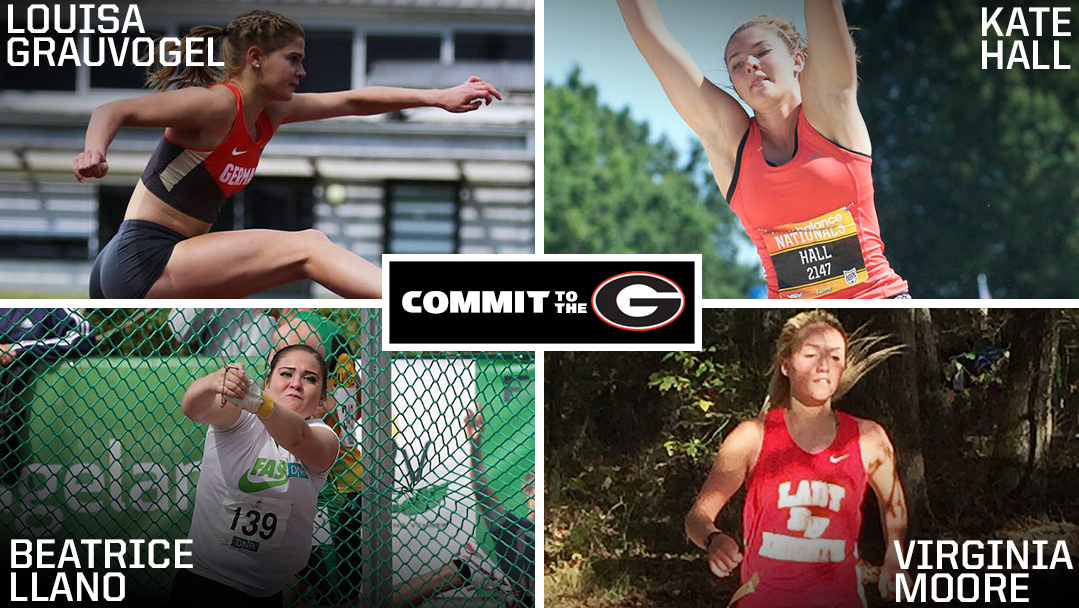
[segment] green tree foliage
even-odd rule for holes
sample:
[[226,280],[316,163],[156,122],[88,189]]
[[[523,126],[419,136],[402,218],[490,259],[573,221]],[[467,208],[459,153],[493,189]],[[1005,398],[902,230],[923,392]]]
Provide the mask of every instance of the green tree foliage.
[[[1039,63],[1052,65],[1054,43],[1059,41],[1061,62],[1072,65],[1071,70],[997,69],[993,59],[988,70],[982,70],[982,40],[995,50],[998,36],[982,37],[981,3],[975,0],[883,2],[864,0],[846,3],[848,21],[859,29],[854,35],[861,58],[859,102],[873,138],[876,202],[890,262],[910,282],[915,297],[974,297],[978,273],[986,273],[994,297],[1077,297],[1075,282],[1079,246],[1079,108],[1079,40],[1074,36],[1053,39],[1050,16],[1039,41]],[[1005,66],[1016,41],[1021,39],[1028,58],[1033,64],[1034,14],[1023,10],[1032,37],[1003,38]],[[990,11],[1005,7],[997,21],[1006,31],[1013,6],[1030,7],[1030,2],[1006,0],[992,3]]]
[[[681,522],[704,481],[722,438],[740,421],[758,414],[767,390],[776,339],[785,320],[801,309],[706,309],[700,352],[550,352],[545,359],[545,501],[547,598],[556,597],[558,606],[715,606],[715,596],[733,593],[737,580],[717,581],[709,574],[701,553],[685,540]],[[1079,444],[1075,440],[1079,427],[1079,310],[925,309],[920,322],[902,327],[909,310],[842,309],[833,311],[848,330],[887,337],[887,344],[905,344],[906,349],[871,372],[836,404],[839,409],[883,424],[896,448],[908,504],[924,482],[923,510],[912,504],[911,538],[997,538],[1035,522],[1079,521]],[[1044,466],[1052,481],[1043,493],[1008,494],[1000,491],[1002,466],[993,453],[997,434],[1005,424],[1028,421],[1029,416],[1006,415],[1006,404],[1029,378],[1052,377],[1052,423],[1038,444],[1047,452]],[[884,547],[876,502],[871,497],[865,507],[859,554],[871,563],[881,563]],[[1059,357],[1041,357],[1046,369],[1032,372],[1030,348],[1054,323]],[[717,526],[738,536],[745,492],[739,492],[719,515]],[[604,603],[597,598],[613,589],[634,601]],[[929,341],[940,353],[924,366]],[[904,403],[901,393],[913,386],[914,403]],[[910,467],[916,453],[925,458],[922,468]]]
[[572,72],[564,85],[545,84],[545,163],[544,172],[545,253],[557,254],[633,253],[638,254],[703,253],[703,295],[707,298],[743,298],[756,276],[756,268],[737,264],[735,238],[742,231],[705,171],[706,159],[698,149],[684,166],[679,166],[677,151],[664,139],[651,142],[648,124],[634,120],[627,109],[616,111],[599,104],[597,87],[581,82],[579,70]]

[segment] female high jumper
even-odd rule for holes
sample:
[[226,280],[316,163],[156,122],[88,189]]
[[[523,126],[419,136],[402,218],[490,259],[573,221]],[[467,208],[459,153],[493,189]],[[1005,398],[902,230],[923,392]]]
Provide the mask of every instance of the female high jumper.
[[[349,115],[370,115],[417,107],[439,107],[454,113],[471,111],[502,97],[494,87],[475,76],[459,86],[442,90],[416,90],[375,86],[333,93],[294,94],[304,76],[304,32],[296,22],[270,11],[256,10],[240,14],[225,27],[203,26],[192,28],[188,38],[220,38],[219,55],[225,66],[223,73],[207,67],[162,66],[148,73],[148,85],[161,93],[103,104],[93,112],[86,134],[85,151],[76,156],[71,166],[78,181],[104,177],[109,169],[105,153],[121,127],[165,127],[165,134],[136,186],[117,234],[99,253],[91,274],[90,295],[96,298],[243,297],[293,280],[311,279],[343,297],[381,298],[381,269],[332,242],[315,229],[292,232],[254,229],[208,233],[226,198],[244,188],[252,178],[263,149],[279,125]],[[176,49],[182,54],[186,39]]]
[[765,272],[769,298],[909,298],[907,283],[893,271],[885,257],[873,198],[870,137],[857,103],[857,59],[840,0],[806,0],[804,8],[810,46],[789,21],[774,15],[757,17],[739,26],[728,42],[723,56],[736,94],[755,112],[752,119],[736,99],[706,79],[685,50],[666,29],[654,0],[618,0],[627,28],[675,108],[702,141],[716,181],[756,248]]

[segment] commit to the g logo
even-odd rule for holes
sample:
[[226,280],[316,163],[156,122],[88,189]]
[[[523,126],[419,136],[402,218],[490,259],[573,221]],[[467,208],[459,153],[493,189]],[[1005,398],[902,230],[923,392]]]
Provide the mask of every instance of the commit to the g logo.
[[685,309],[685,294],[679,286],[669,279],[658,274],[640,271],[620,274],[603,281],[594,291],[591,301],[593,311],[605,322],[617,328],[633,331],[645,331],[660,328],[674,321]]

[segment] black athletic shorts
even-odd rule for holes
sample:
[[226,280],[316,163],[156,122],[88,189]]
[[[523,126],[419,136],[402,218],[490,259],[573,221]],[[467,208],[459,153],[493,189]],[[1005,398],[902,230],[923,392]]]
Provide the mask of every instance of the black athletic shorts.
[[186,237],[157,223],[138,220],[125,220],[121,224],[117,233],[99,254],[92,269],[90,284],[90,296],[97,299],[106,298],[123,299],[144,298],[152,286],[164,271],[175,245]]

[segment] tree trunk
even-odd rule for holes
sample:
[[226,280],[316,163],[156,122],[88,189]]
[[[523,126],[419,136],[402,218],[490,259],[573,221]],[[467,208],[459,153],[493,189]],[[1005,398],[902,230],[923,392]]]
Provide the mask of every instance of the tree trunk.
[[1035,501],[1044,495],[1047,478],[1045,467],[1052,427],[1051,390],[1056,364],[1056,348],[1059,334],[1056,311],[1047,309],[1016,309],[1002,333],[1010,351],[1008,364],[1004,377],[1005,403],[998,413],[993,456],[999,468],[999,490],[1005,493],[1022,491]]
[[931,392],[933,386],[927,386],[924,368],[928,363],[923,361],[925,346],[919,338],[924,326],[920,326],[919,313],[924,312],[924,316],[928,317],[928,310],[900,309],[891,311],[892,322],[900,342],[907,348],[892,364],[894,395],[894,423],[891,433],[893,443],[896,449],[898,470],[906,497],[909,517],[909,537],[916,537],[918,530],[925,527],[930,515],[926,486],[923,446],[924,433],[920,412],[920,403],[923,396]]
[[918,370],[919,392],[919,402],[923,433],[921,437],[926,451],[926,457],[939,463],[950,463],[958,461],[965,431],[957,415],[954,399],[949,398],[949,379],[944,372],[945,368],[939,353],[937,335],[930,309],[915,309],[913,313],[917,344],[916,354]]

